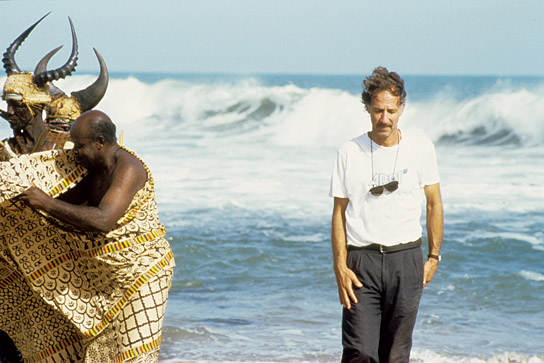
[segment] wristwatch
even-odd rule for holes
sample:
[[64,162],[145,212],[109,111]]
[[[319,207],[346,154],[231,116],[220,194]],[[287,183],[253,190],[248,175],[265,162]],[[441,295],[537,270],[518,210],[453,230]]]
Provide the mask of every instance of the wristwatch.
[[440,262],[441,260],[441,255],[428,254],[428,258],[432,258],[435,259]]

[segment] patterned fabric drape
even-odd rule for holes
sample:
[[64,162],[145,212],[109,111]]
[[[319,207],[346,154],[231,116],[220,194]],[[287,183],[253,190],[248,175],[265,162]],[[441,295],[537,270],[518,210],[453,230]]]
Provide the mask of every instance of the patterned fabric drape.
[[15,198],[32,184],[54,197],[75,186],[85,175],[86,171],[77,165],[70,151],[53,150],[19,157],[0,163],[0,328],[8,333],[28,362],[123,362],[128,361],[155,362],[158,358],[158,350],[161,340],[161,328],[175,263],[169,244],[164,237],[165,229],[158,217],[152,178],[148,170],[148,182],[135,196],[129,208],[113,230],[106,234],[82,232],[43,213],[30,208]]

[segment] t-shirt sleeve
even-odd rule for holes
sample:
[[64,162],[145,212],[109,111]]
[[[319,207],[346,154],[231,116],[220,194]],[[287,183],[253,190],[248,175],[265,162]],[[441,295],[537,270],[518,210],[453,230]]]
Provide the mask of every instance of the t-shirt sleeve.
[[329,196],[332,197],[347,198],[348,195],[345,184],[345,171],[346,163],[345,156],[342,152],[342,150],[338,150],[332,173],[331,181],[330,185]]
[[422,180],[424,186],[431,185],[435,184],[440,182],[440,179],[435,148],[432,142],[428,141],[426,145],[423,157],[423,171]]

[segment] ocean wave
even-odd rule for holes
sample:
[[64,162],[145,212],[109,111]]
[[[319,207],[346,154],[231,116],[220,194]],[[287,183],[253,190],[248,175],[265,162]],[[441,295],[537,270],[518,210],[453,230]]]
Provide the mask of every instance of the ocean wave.
[[527,280],[540,282],[544,281],[544,274],[536,272],[523,270],[518,274]]
[[295,235],[285,236],[284,235],[283,240],[289,242],[296,242],[311,243],[320,242],[318,243],[325,241],[329,238],[328,236],[322,233],[316,233],[312,235]]
[[544,89],[539,88],[532,90],[523,89],[519,90],[504,89],[492,91],[468,100],[455,100],[442,96],[436,99],[407,106],[405,116],[413,122],[414,126],[425,130],[437,143],[476,145],[535,145],[544,142],[544,125],[543,121],[544,105],[541,100],[544,95]]
[[[534,355],[532,356],[521,353],[513,352],[506,352],[500,353],[490,356],[470,356],[458,354],[443,354],[425,350],[427,351],[414,351],[412,352],[410,361],[414,363],[540,363],[544,362],[544,355]],[[301,363],[320,362],[330,362],[339,361],[340,356],[336,354],[306,354],[304,358],[298,357],[295,360],[287,357],[284,358],[280,356],[286,354],[278,352],[278,354],[269,358],[253,359],[244,356],[236,357],[236,355],[231,353],[228,357],[223,356],[219,359],[223,362],[246,362],[251,363],[278,362],[291,362],[296,361]],[[166,363],[175,363],[188,362],[187,357],[160,359]],[[190,361],[197,363],[214,362],[217,360],[206,358],[200,359],[192,355]]]
[[448,363],[452,362],[459,363],[540,363],[544,362],[544,355],[528,355],[516,352],[504,352],[489,356],[471,356],[459,354],[445,354],[434,352],[429,350],[421,351],[416,351],[412,352],[410,361],[416,363]]
[[[250,77],[233,81],[210,81],[202,83],[180,79],[168,79],[147,83],[135,77],[112,78],[106,95],[98,107],[108,113],[121,129],[129,131],[132,136],[140,139],[149,138],[150,134],[156,135],[165,134],[169,137],[181,137],[188,135],[213,138],[244,136],[266,136],[263,140],[282,145],[337,145],[369,129],[370,121],[358,96],[343,90],[328,88],[304,88],[291,84],[276,86],[265,86],[256,78]],[[507,84],[468,99],[460,99],[443,92],[409,101],[401,121],[401,128],[422,130],[436,143],[448,145],[538,145],[544,141],[544,103],[540,101],[544,95],[544,87],[513,89]],[[84,88],[96,78],[92,75],[76,75],[55,83],[67,92]],[[0,83],[5,82],[5,77],[0,77]],[[5,122],[5,130],[10,130]]]

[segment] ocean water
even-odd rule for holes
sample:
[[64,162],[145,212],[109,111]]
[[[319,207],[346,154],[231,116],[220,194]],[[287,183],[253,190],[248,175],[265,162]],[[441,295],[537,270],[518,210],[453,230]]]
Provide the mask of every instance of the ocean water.
[[[144,159],[154,174],[162,220],[166,225],[177,263],[164,326],[161,362],[337,362],[341,354],[341,311],[333,272],[329,238],[332,202],[328,195],[330,172],[339,145],[369,129],[370,123],[359,98],[363,76],[120,74],[112,74],[109,89],[99,108],[108,113],[123,133],[125,145]],[[408,100],[399,128],[421,130],[436,143],[445,215],[444,257],[431,284],[425,289],[414,334],[412,362],[544,362],[544,96],[544,78],[406,76]],[[94,80],[95,75],[77,75],[57,83],[66,92],[83,88]],[[8,125],[0,125],[1,134],[9,135]]]

